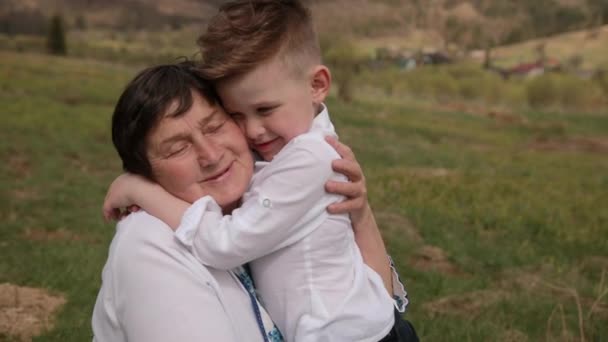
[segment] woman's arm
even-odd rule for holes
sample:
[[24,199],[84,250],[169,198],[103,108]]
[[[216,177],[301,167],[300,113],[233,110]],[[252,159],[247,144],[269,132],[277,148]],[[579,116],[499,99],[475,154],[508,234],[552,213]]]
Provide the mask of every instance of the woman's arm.
[[330,213],[349,213],[351,218],[356,242],[360,250],[365,263],[380,275],[388,292],[393,295],[393,276],[387,252],[379,229],[377,225],[371,208],[367,200],[367,192],[363,172],[352,151],[349,147],[328,136],[325,140],[341,155],[343,159],[334,160],[332,164],[334,171],[344,174],[349,178],[350,182],[342,182],[328,181],[325,188],[329,192],[346,196],[348,200],[330,205],[327,209]]

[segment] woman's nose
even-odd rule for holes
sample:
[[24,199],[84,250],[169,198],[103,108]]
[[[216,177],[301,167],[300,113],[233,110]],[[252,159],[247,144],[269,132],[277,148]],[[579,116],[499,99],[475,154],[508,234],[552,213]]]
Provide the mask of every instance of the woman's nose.
[[215,143],[212,139],[205,137],[196,138],[194,143],[198,156],[199,164],[203,167],[211,166],[217,163],[221,158],[222,153],[222,149],[220,145]]

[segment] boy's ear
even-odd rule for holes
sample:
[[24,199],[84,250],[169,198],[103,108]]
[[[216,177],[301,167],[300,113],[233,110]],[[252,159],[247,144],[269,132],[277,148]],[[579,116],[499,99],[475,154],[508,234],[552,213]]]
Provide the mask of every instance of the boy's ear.
[[310,83],[313,101],[314,103],[319,104],[323,102],[328,94],[330,89],[331,83],[331,75],[330,71],[326,66],[322,65],[316,65],[312,70],[310,81]]

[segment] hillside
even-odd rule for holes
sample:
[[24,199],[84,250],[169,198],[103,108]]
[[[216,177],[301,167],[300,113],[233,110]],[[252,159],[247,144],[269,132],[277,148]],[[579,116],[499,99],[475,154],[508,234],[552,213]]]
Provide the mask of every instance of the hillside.
[[498,65],[507,66],[519,63],[532,61],[538,58],[538,47],[544,44],[547,57],[558,59],[563,63],[578,64],[573,66],[585,69],[600,67],[604,69],[608,69],[608,24],[593,30],[583,30],[559,34],[544,38],[534,39],[520,43],[502,46],[493,51],[494,60]]
[[[353,36],[358,39],[388,39],[410,35],[414,32],[425,31],[439,44],[451,43],[470,48],[520,41],[597,25],[603,22],[608,24],[608,3],[602,0],[539,0],[535,1],[519,0],[508,1],[476,0],[400,0],[308,0],[314,12],[320,32]],[[7,32],[24,13],[39,13],[45,17],[58,12],[65,14],[69,23],[75,23],[78,18],[90,27],[131,28],[157,30],[167,26],[180,27],[191,23],[200,26],[224,0],[54,0],[5,0],[0,3],[0,28]]]

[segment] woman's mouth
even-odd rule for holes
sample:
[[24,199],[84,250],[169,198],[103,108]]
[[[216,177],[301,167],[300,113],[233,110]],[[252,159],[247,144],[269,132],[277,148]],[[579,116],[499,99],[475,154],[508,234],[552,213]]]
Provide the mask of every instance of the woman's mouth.
[[230,175],[232,168],[233,162],[231,162],[228,166],[224,168],[219,172],[211,176],[204,179],[203,182],[220,182],[224,180]]

